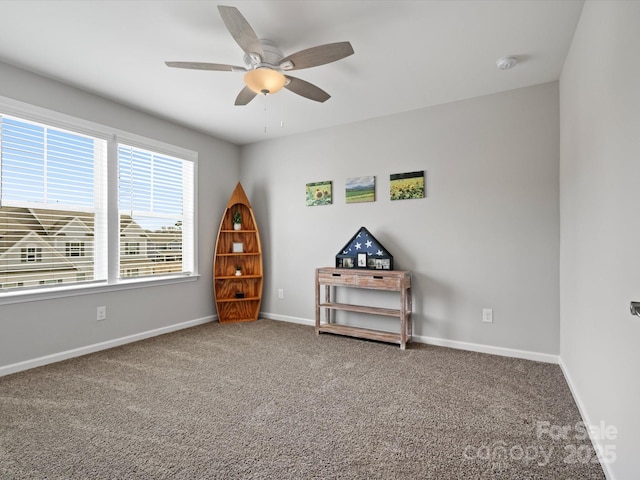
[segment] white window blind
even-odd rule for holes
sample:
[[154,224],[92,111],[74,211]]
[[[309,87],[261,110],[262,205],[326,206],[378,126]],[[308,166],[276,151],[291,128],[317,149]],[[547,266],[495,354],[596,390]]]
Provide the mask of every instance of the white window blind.
[[100,187],[106,180],[107,144],[105,140],[9,116],[0,115],[0,287],[3,291],[12,288],[25,288],[81,282],[106,280],[107,270],[106,247],[106,200],[105,189]]
[[192,161],[182,159],[124,144],[118,144],[118,196],[120,227],[120,243],[119,272],[120,278],[154,276],[173,274],[190,274],[194,271],[193,251],[194,237],[193,233],[194,221],[194,165]]
[[0,97],[0,304],[26,299],[86,292],[97,286],[128,288],[147,282],[167,283],[196,276],[195,219],[195,183],[197,153]]

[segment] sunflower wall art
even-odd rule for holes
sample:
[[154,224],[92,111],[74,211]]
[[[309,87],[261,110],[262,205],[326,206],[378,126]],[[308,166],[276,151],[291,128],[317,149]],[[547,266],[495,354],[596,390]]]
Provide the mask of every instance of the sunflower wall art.
[[321,181],[323,182],[306,183],[306,206],[329,205],[332,203],[332,181]]
[[416,199],[425,197],[425,184],[424,171],[415,171],[417,172],[412,172],[390,175],[390,200]]

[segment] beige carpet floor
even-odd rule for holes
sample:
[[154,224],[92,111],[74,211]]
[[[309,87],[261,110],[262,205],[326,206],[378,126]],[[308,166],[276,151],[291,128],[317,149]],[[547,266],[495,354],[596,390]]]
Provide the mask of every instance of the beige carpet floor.
[[[579,414],[559,366],[417,344],[402,352],[397,346],[324,334],[318,337],[310,327],[266,320],[251,323],[224,325],[211,323],[86,356],[0,378],[0,479],[519,479],[601,479],[605,478],[588,439],[582,439]],[[555,426],[568,429],[564,439],[549,434]]]

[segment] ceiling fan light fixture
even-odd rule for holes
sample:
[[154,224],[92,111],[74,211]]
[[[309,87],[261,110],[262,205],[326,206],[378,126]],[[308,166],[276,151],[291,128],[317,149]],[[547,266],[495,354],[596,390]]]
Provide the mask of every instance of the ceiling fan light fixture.
[[286,83],[286,77],[281,73],[269,68],[257,68],[246,73],[244,77],[244,82],[250,89],[256,93],[266,95],[275,93],[282,89]]

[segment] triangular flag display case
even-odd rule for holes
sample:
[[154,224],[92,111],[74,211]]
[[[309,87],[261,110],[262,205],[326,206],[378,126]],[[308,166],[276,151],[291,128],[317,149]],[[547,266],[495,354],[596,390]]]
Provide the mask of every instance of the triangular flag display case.
[[393,256],[385,249],[365,227],[361,227],[336,256],[336,268],[357,268],[383,270],[393,270]]
[[260,237],[252,207],[240,183],[238,183],[230,198],[222,217],[217,237],[213,267],[214,294],[219,323],[224,323],[254,321],[258,319],[262,297],[263,283],[263,267]]

